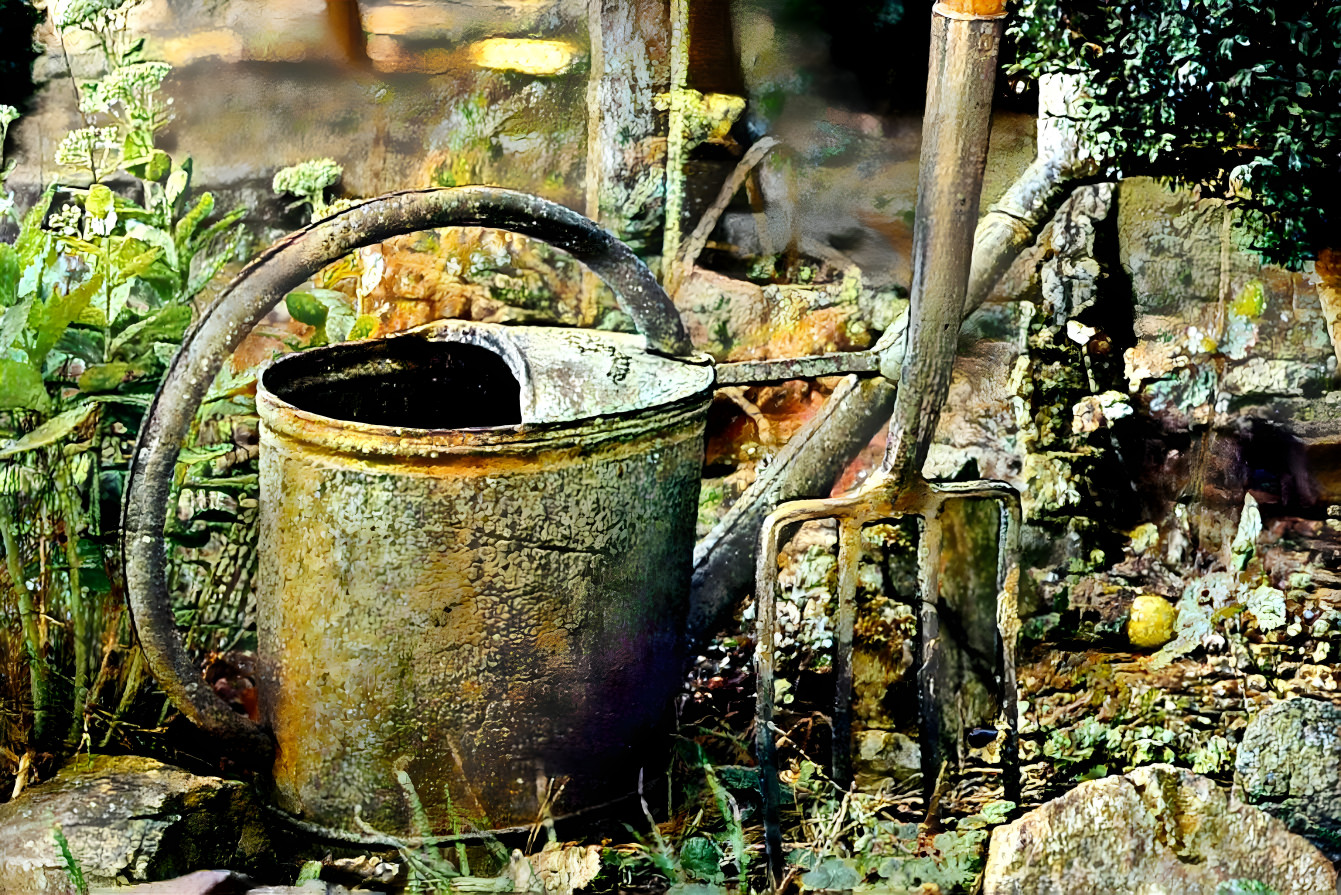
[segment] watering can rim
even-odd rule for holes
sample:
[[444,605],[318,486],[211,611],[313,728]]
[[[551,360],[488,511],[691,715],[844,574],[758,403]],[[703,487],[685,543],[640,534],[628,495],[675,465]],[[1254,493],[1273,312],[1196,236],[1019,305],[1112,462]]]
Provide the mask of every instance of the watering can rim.
[[[286,435],[344,453],[430,456],[438,453],[545,446],[560,447],[565,441],[633,433],[667,425],[686,408],[697,414],[710,402],[716,382],[711,357],[673,358],[651,351],[643,335],[583,328],[506,324],[443,319],[374,340],[340,343],[282,356],[266,363],[257,376],[257,406],[266,425]],[[521,422],[506,425],[450,428],[369,423],[306,409],[280,395],[267,378],[287,365],[300,365],[344,354],[357,364],[362,346],[416,339],[432,342],[476,345],[501,356],[521,390]],[[579,394],[563,387],[571,376],[581,376],[587,392]],[[618,382],[604,375],[616,360],[622,364]],[[642,380],[642,389],[628,395],[627,379]]]

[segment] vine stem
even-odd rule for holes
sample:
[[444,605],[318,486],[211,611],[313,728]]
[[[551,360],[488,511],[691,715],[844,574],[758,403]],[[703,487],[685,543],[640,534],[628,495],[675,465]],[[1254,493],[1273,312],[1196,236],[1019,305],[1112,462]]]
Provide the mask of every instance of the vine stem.
[[0,537],[3,541],[7,569],[17,601],[26,650],[29,659],[34,718],[34,743],[44,745],[47,725],[50,715],[50,673],[44,657],[44,643],[37,619],[38,614],[24,577],[23,563],[20,555],[16,528],[8,501],[0,498]]
[[89,608],[83,598],[80,572],[78,510],[74,502],[76,491],[64,458],[56,458],[57,500],[65,531],[65,548],[69,594],[69,609],[73,625],[74,662],[75,666],[73,711],[67,741],[78,742],[84,724],[84,711],[87,704],[89,684],[90,627]]

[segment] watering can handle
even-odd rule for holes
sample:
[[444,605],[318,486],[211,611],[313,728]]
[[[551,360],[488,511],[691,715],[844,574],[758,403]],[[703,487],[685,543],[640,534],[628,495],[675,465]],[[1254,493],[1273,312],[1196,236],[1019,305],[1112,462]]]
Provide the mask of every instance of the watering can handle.
[[167,586],[164,532],[177,457],[194,416],[223,363],[251,330],[285,295],[329,263],[354,250],[399,235],[436,227],[466,226],[502,229],[538,238],[568,252],[608,283],[654,351],[683,356],[691,352],[687,335],[671,301],[645,265],[624,244],[585,217],[552,202],[527,194],[483,186],[394,193],[362,203],[299,231],[278,242],[242,271],[187,335],[161,383],[142,425],[131,465],[123,517],[123,551],[129,605],[139,640],[152,672],[168,697],[191,721],[207,731],[252,747],[242,752],[263,765],[273,752],[273,742],[261,726],[236,712],[213,691],[187,653],[173,618]]

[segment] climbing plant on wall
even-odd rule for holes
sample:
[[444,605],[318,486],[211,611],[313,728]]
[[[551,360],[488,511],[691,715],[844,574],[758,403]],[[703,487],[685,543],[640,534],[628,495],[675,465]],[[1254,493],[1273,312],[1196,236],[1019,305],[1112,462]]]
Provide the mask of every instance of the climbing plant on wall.
[[1341,245],[1341,2],[1330,0],[1148,0],[1138,3],[1097,0],[1020,0],[1009,30],[1017,45],[1014,71],[1031,77],[1066,73],[1078,76],[1081,94],[1078,137],[1108,176],[1143,174],[1165,177],[1177,184],[1198,184],[1226,196],[1237,209],[1245,241],[1268,261],[1296,268],[1324,247]]

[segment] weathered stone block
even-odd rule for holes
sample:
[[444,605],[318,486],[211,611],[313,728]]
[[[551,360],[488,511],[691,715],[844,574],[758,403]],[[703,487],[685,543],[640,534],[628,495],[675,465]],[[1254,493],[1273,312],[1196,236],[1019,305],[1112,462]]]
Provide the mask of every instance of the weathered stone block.
[[1238,802],[1205,777],[1167,765],[1152,765],[1118,776],[1088,782],[993,832],[983,888],[984,895],[1144,895],[1151,893],[1215,893],[1237,881],[1259,881],[1281,895],[1331,895],[1336,889],[1336,871],[1324,856],[1305,839],[1288,831],[1282,822],[1255,807]]
[[91,886],[164,879],[204,867],[225,866],[244,871],[254,866],[268,850],[268,840],[247,788],[240,782],[193,774],[148,758],[133,756],[79,756],[51,780],[29,789],[20,798],[0,806],[0,895],[65,895],[78,890],[53,832],[60,829],[68,844],[70,854]]
[[1334,860],[1341,860],[1341,709],[1329,702],[1306,698],[1295,698],[1269,707],[1249,723],[1237,754],[1234,791],[1241,800],[1257,805],[1285,822],[1291,830],[1308,837]]

